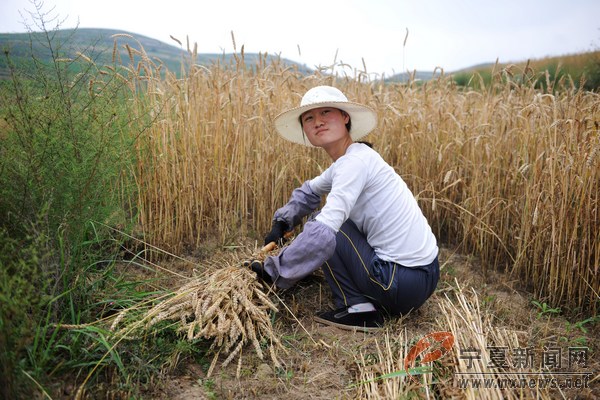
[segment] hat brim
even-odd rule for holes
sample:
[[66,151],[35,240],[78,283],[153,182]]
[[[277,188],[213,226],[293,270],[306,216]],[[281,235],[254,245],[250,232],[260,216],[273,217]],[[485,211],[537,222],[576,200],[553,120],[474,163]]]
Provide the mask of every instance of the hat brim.
[[303,131],[299,118],[306,111],[317,108],[330,107],[340,109],[348,113],[351,119],[351,127],[350,136],[354,142],[370,133],[377,126],[377,115],[374,110],[361,104],[350,102],[323,102],[302,106],[296,107],[281,113],[275,117],[274,124],[277,131],[283,138],[289,141],[311,147],[315,147],[309,141]]

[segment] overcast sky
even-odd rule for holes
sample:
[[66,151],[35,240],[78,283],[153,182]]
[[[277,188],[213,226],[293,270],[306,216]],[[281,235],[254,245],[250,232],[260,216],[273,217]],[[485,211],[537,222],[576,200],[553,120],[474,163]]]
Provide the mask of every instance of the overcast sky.
[[[233,30],[238,52],[243,44],[246,53],[260,52],[278,55],[313,67],[333,64],[337,51],[337,60],[360,70],[364,59],[368,72],[389,75],[407,70],[432,70],[438,66],[449,72],[485,62],[513,62],[600,49],[600,0],[366,0],[306,0],[302,1],[268,0],[160,0],[45,0],[43,10],[53,10],[63,21],[62,28],[75,27],[112,28],[144,35],[178,46],[169,36],[173,36],[185,43],[186,35],[192,43],[197,42],[199,53],[229,53],[234,51],[231,35]],[[0,32],[25,32],[23,21],[30,19],[26,11],[34,9],[29,0],[0,0]],[[407,30],[408,38],[403,46]]]

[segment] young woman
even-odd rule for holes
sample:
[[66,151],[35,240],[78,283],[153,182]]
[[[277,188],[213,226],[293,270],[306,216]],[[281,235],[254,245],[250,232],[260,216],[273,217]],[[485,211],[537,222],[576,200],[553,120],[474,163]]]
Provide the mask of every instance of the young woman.
[[377,123],[377,115],[371,108],[349,101],[341,91],[328,85],[311,88],[303,97],[300,106],[282,113],[275,118],[275,128],[282,137],[292,142],[324,149],[334,162],[328,169],[292,192],[289,202],[275,212],[272,227],[264,242],[278,241],[305,217],[317,209],[323,196],[327,195],[325,204],[317,215],[309,219],[296,239],[276,256],[267,257],[263,263],[253,262],[252,269],[261,277],[281,288],[288,288],[317,269],[322,268],[333,295],[335,310],[317,313],[316,321],[346,329],[366,331],[378,329],[383,325],[384,315],[395,316],[405,314],[420,307],[433,293],[439,278],[438,249],[436,240],[414,197],[401,177],[369,145],[355,142],[373,130]]

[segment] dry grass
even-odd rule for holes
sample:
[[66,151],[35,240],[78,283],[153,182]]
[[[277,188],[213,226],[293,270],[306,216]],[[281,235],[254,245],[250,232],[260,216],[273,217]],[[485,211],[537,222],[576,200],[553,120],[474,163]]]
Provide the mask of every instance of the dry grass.
[[[366,350],[362,350],[357,357],[358,373],[357,398],[368,399],[396,399],[408,396],[412,393],[420,390],[419,386],[412,382],[409,377],[403,376],[391,378],[381,378],[404,372],[404,360],[410,347],[408,341],[407,332],[405,328],[399,332],[386,331],[380,341],[375,340],[375,353],[370,353]],[[428,389],[431,382],[425,376],[423,388]]]
[[[374,340],[375,344],[364,348],[357,357],[358,373],[356,398],[382,399],[399,398],[419,398],[423,399],[438,398],[485,399],[539,399],[570,398],[575,395],[581,398],[588,398],[593,395],[588,391],[563,390],[540,383],[552,379],[562,382],[559,370],[543,370],[539,364],[519,368],[509,365],[505,368],[497,368],[490,364],[492,355],[490,348],[502,349],[509,357],[515,350],[528,349],[541,353],[544,346],[553,346],[543,340],[537,343],[531,325],[525,330],[500,322],[493,313],[483,309],[478,290],[472,287],[464,288],[456,281],[456,287],[435,297],[431,301],[439,310],[436,321],[426,320],[420,323],[431,323],[431,329],[452,332],[455,340],[450,352],[433,364],[433,374],[418,375],[419,383],[415,382],[405,375],[404,360],[411,346],[410,337],[421,336],[411,323],[404,323],[399,330],[396,324],[387,327],[384,333]],[[472,386],[473,381],[480,382],[481,387]],[[480,355],[480,359],[469,358],[476,353]],[[494,383],[486,387],[483,380]],[[535,385],[529,383],[532,379],[536,381]]]
[[[472,288],[467,292],[457,283],[457,290],[453,295],[453,300],[447,295],[437,304],[446,320],[439,324],[454,333],[456,340],[453,350],[453,359],[450,363],[454,377],[454,385],[458,379],[477,377],[483,377],[497,382],[507,378],[520,377],[519,373],[535,371],[537,367],[531,365],[530,370],[517,369],[509,367],[500,369],[489,366],[491,353],[487,350],[491,347],[502,349],[508,355],[516,349],[528,349],[528,338],[523,331],[516,331],[511,327],[497,326],[493,315],[482,312],[480,299],[476,290]],[[462,395],[467,399],[508,399],[531,398],[548,399],[553,398],[548,389],[537,386],[531,390],[527,387],[505,389],[495,386],[481,390],[470,387],[463,389]],[[481,360],[473,360],[464,357],[469,349],[481,350]],[[505,374],[510,371],[510,375]]]
[[[121,340],[136,339],[153,340],[155,329],[176,328],[182,337],[197,344],[198,339],[212,344],[212,364],[205,368],[195,364],[192,359],[178,360],[178,354],[173,355],[173,365],[169,364],[167,383],[157,386],[150,398],[205,398],[208,392],[223,398],[318,398],[327,399],[448,398],[527,399],[574,398],[589,399],[598,397],[598,376],[593,376],[598,365],[595,355],[600,344],[597,325],[589,324],[590,333],[570,330],[567,319],[557,313],[541,316],[517,281],[506,280],[505,274],[488,271],[484,274],[477,260],[443,248],[440,257],[442,268],[438,290],[421,309],[400,319],[387,321],[383,331],[372,334],[352,333],[315,323],[312,318],[316,312],[332,306],[324,277],[320,273],[286,291],[266,292],[249,271],[238,267],[239,261],[263,256],[252,239],[242,237],[233,248],[211,247],[209,257],[180,259],[172,254],[156,264],[146,260],[155,273],[142,268],[138,272],[161,278],[170,270],[171,282],[160,281],[162,287],[173,287],[166,296],[140,300],[139,304],[112,317],[112,324],[116,349]],[[563,351],[582,345],[589,347],[589,366],[580,371],[590,373],[588,389],[562,389],[543,387],[502,387],[477,388],[461,386],[462,379],[485,379],[497,382],[535,378],[561,378],[560,371],[578,372],[572,369],[542,369],[540,356],[547,348],[560,347]],[[405,375],[405,358],[414,344],[428,334],[440,331],[452,332],[455,341],[451,351],[435,362],[423,364],[417,358],[414,367],[433,367],[433,373],[414,374],[416,382]],[[504,349],[508,355],[519,349],[530,349],[536,353],[535,363],[525,368],[509,367],[502,369],[490,367],[490,346]],[[480,351],[481,359],[470,362],[465,356],[472,349]],[[211,382],[208,387],[197,382]]]
[[[598,346],[598,333],[569,332],[564,317],[557,315],[539,317],[535,308],[518,288],[518,282],[506,282],[500,273],[484,276],[475,259],[463,257],[443,248],[441,258],[444,265],[438,290],[420,310],[401,319],[388,321],[383,331],[372,334],[353,333],[315,323],[312,318],[316,311],[330,307],[327,285],[320,274],[276,296],[278,311],[270,328],[286,351],[278,352],[280,367],[276,369],[265,365],[273,363],[261,359],[249,340],[243,346],[244,360],[226,365],[228,354],[220,353],[219,362],[208,372],[188,363],[178,375],[168,378],[178,383],[165,390],[167,398],[181,398],[173,395],[183,392],[189,397],[202,397],[206,389],[192,385],[198,380],[214,379],[217,396],[225,398],[316,398],[322,399],[455,398],[510,399],[595,398],[598,394],[595,356]],[[566,354],[567,348],[580,346],[583,335],[588,339],[589,365],[580,371],[589,373],[589,388],[576,389],[544,387],[540,385],[529,387],[521,381],[532,379],[564,379],[560,372],[578,372],[574,369],[557,368],[543,369],[541,355],[547,348],[560,347]],[[450,351],[434,362],[423,364],[417,359],[414,367],[433,367],[433,373],[414,373],[415,382],[405,375],[405,358],[412,346],[427,334],[437,331],[453,332],[455,341]],[[512,353],[520,349],[535,351],[535,360],[527,367],[514,367]],[[491,347],[505,350],[510,365],[504,369],[491,366]],[[465,380],[488,381],[509,387],[496,386],[475,388]],[[474,350],[478,350],[481,358],[470,361],[466,356]],[[175,319],[183,334],[187,333],[183,321]],[[227,310],[226,319],[236,318]]]

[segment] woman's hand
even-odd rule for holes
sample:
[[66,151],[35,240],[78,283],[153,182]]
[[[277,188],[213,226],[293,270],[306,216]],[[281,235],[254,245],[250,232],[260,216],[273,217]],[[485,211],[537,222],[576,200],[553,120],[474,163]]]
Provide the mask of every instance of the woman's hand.
[[266,245],[272,242],[274,242],[279,245],[283,244],[285,241],[285,233],[288,229],[288,226],[286,222],[281,220],[274,220],[271,231],[265,236],[264,243]]

